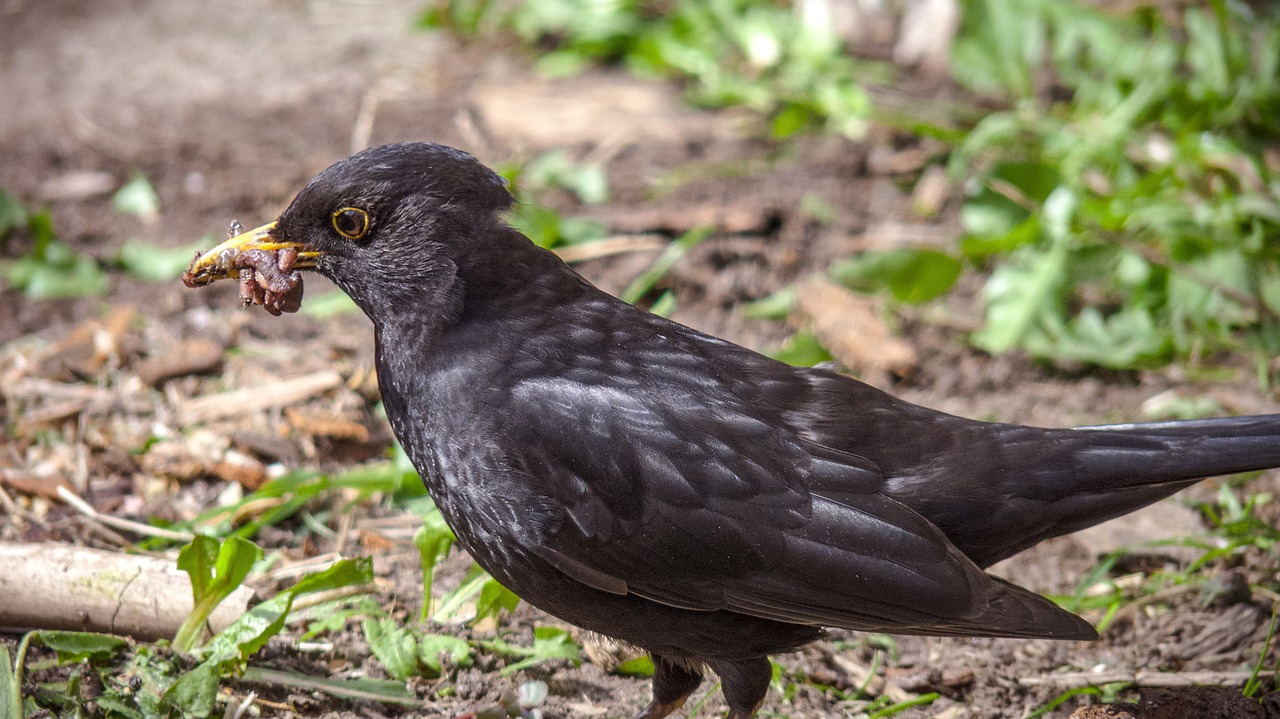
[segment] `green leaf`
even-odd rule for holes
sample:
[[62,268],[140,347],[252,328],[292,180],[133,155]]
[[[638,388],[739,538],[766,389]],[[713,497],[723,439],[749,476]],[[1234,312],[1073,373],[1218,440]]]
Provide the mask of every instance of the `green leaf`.
[[198,603],[210,593],[210,587],[213,581],[219,546],[218,542],[215,538],[197,534],[191,542],[180,550],[176,565],[178,569],[187,573],[190,579],[194,601]]
[[472,664],[471,654],[472,650],[471,645],[462,638],[448,635],[436,634],[422,634],[418,639],[418,658],[421,664],[433,675],[438,676],[443,672],[444,668],[441,656],[445,656],[449,666],[458,667],[466,667]]
[[794,333],[781,347],[768,354],[773,358],[794,366],[809,367],[835,359],[815,335],[806,331]]
[[1263,301],[1272,312],[1280,316],[1280,273],[1275,273],[1266,275],[1261,279],[1260,294]]
[[145,221],[151,221],[158,217],[159,211],[159,199],[151,184],[141,172],[135,172],[129,181],[118,190],[112,198],[111,203],[113,208],[120,213],[136,216]]
[[606,228],[600,223],[589,218],[571,217],[563,217],[559,219],[557,232],[560,242],[567,244],[577,244],[602,239],[607,236]]
[[301,689],[319,691],[335,696],[351,700],[369,700],[408,706],[421,706],[422,702],[407,689],[403,681],[373,679],[365,677],[349,679],[326,679],[289,672],[250,666],[245,669],[242,681],[275,685],[293,691]]
[[28,213],[22,204],[11,194],[0,188],[0,239],[4,238],[10,230],[27,225],[28,219]]
[[550,248],[560,244],[575,244],[605,237],[605,228],[600,223],[584,218],[566,218],[549,208],[526,202],[517,202],[507,217],[508,223],[527,237],[540,247]]
[[477,620],[487,617],[496,616],[501,610],[514,611],[520,601],[519,597],[491,576],[482,586],[476,604],[476,614]]
[[1066,275],[1069,244],[1069,224],[1076,205],[1074,193],[1064,187],[1053,191],[1046,202],[1042,221],[1044,234],[1049,242],[1048,251],[1032,252],[1030,246],[1018,257],[996,269],[984,288],[987,310],[985,326],[971,336],[971,342],[992,354],[1006,351],[1024,339],[1038,317],[1056,313]]
[[[283,628],[296,598],[305,594],[372,582],[372,561],[368,558],[338,561],[324,571],[307,575],[291,587],[255,606],[210,640],[201,650],[204,658],[201,664],[203,674],[219,676],[229,670],[242,670],[248,659]],[[183,696],[202,697],[206,680],[198,677],[191,686],[183,689]]]
[[1060,361],[1085,362],[1105,367],[1124,368],[1148,365],[1167,356],[1171,345],[1169,334],[1156,328],[1150,312],[1144,307],[1129,307],[1105,317],[1095,307],[1084,307],[1068,324],[1049,317],[1027,334],[1022,343],[1033,356],[1054,359]]
[[743,316],[756,319],[781,320],[786,318],[790,313],[795,303],[796,292],[794,287],[788,287],[769,296],[761,299],[745,303],[739,306],[738,310]]
[[30,299],[61,299],[103,294],[108,289],[108,280],[95,259],[86,255],[77,254],[71,248],[55,239],[52,220],[48,210],[26,216],[26,225],[35,240],[32,248],[18,260],[0,262],[5,281],[10,285],[21,290]]
[[890,279],[890,289],[897,300],[913,304],[918,304],[927,302],[949,292],[961,274],[962,266],[958,260],[942,252],[921,251],[916,253],[906,265]]
[[426,673],[432,676],[439,676],[444,670],[443,654],[450,666],[471,666],[471,645],[461,638],[438,634],[425,634],[411,627],[400,627],[393,618],[368,618],[363,624],[363,631],[371,649],[390,675],[402,681]]
[[535,71],[544,78],[552,79],[570,77],[582,73],[590,66],[590,60],[578,52],[569,50],[562,50],[549,52],[537,58],[534,65]]
[[961,225],[969,235],[984,238],[1003,237],[1028,218],[1030,212],[1007,197],[985,187],[979,194],[970,200],[961,208],[960,217]]
[[1034,242],[1041,236],[1040,215],[1031,215],[1002,235],[968,235],[961,240],[961,252],[967,258],[980,259],[997,254],[1010,252],[1020,247]]
[[1079,205],[1078,193],[1070,187],[1060,186],[1051,192],[1043,203],[1042,214],[1043,218],[1042,223],[1046,238],[1053,242],[1066,241],[1070,232],[1072,220]]
[[180,627],[174,639],[174,647],[180,651],[189,652],[197,646],[209,617],[219,604],[240,586],[262,554],[262,550],[250,541],[234,536],[218,545],[217,540],[203,536],[198,536],[180,552],[177,565],[180,570],[187,572],[191,579],[194,604],[192,612]]
[[[1054,164],[1041,161],[1015,160],[1007,160],[997,164],[990,174],[992,178],[1003,182],[1019,190],[1026,199],[1035,204],[1044,203],[1053,191],[1062,184],[1062,176],[1058,167]],[[1022,214],[1026,214],[1025,209]]]
[[1039,254],[1025,253],[1000,266],[994,271],[984,287],[983,294],[987,304],[985,325],[971,336],[971,341],[978,347],[994,354],[1009,350],[1024,339],[1036,318],[1043,312],[1053,312],[1062,286],[1067,255],[1065,243],[1056,243],[1049,252]]
[[224,541],[218,551],[214,572],[214,581],[209,587],[210,592],[220,595],[219,602],[240,586],[258,561],[262,558],[262,550],[251,541],[238,537],[231,537]]
[[417,642],[411,629],[398,626],[394,619],[389,618],[381,619],[366,619],[363,623],[364,634],[372,652],[392,677],[402,681],[419,674],[419,652]]
[[609,185],[603,165],[584,165],[577,168],[566,180],[569,187],[579,198],[583,202],[587,204],[601,204],[609,200]]
[[464,608],[479,595],[486,581],[491,579],[478,564],[473,563],[464,576],[462,581],[458,587],[441,598],[439,606],[432,615],[431,620],[440,623],[449,623],[459,621]]
[[145,281],[161,283],[174,281],[182,275],[195,253],[212,244],[212,238],[206,238],[190,246],[179,248],[164,248],[133,240],[126,241],[118,254],[117,263],[129,274]]
[[295,597],[291,591],[287,590],[254,606],[225,629],[217,634],[200,650],[204,657],[204,662],[219,666],[230,665],[241,665],[283,627]]
[[106,691],[96,699],[101,707],[128,719],[151,719],[155,717],[174,717],[173,709],[163,707],[163,695],[180,676],[186,673],[187,666],[170,652],[160,653],[154,645],[140,644],[122,663],[111,670],[102,672]]
[[26,715],[23,709],[23,701],[20,683],[14,672],[14,668],[9,650],[6,645],[0,644],[0,709],[6,718],[20,719]]
[[660,317],[669,318],[675,312],[677,305],[677,298],[675,293],[671,290],[666,290],[659,295],[649,308],[650,313]]
[[645,654],[621,663],[614,669],[614,673],[626,676],[649,677],[653,675],[654,671],[654,666],[649,655]]
[[[156,710],[151,716],[137,709],[136,702],[131,701],[127,703],[109,693],[98,697],[95,701],[102,710],[106,712],[106,716],[116,718],[112,715],[117,715],[126,719],[151,719],[156,716],[170,716],[166,711],[162,713],[158,706],[158,702],[154,702]],[[130,696],[131,700],[135,698]]]
[[370,597],[366,596],[358,599],[353,603],[344,598],[325,603],[309,608],[307,615],[315,618],[307,624],[307,629],[300,637],[300,641],[306,641],[326,632],[332,633],[342,631],[351,619],[385,616],[385,611]]
[[298,596],[311,593],[338,589],[343,587],[363,585],[372,583],[374,579],[372,558],[367,557],[339,560],[323,571],[308,574],[286,591]]
[[112,657],[120,650],[128,646],[128,641],[121,637],[97,633],[49,630],[42,630],[33,633],[33,639],[54,650],[60,662],[103,661]]
[[[43,263],[27,258],[16,261],[10,268],[8,281],[12,285],[22,290],[27,298],[35,300],[62,299],[106,294],[108,287],[108,279],[95,260],[86,256],[76,256],[67,261],[56,264]],[[50,248],[57,251],[66,246],[57,243]]]
[[420,620],[425,620],[430,614],[435,566],[446,557],[455,540],[455,536],[437,509],[423,516],[423,526],[414,534],[413,541],[419,552],[423,579],[422,603],[419,616]]
[[603,166],[598,164],[587,164],[575,165],[568,159],[568,153],[562,150],[556,150],[547,153],[532,161],[521,171],[521,180],[526,190],[541,187],[558,187],[572,192],[585,204],[599,204],[608,199],[609,191],[607,179]]
[[960,261],[943,252],[904,248],[892,250],[865,253],[861,256],[831,265],[830,274],[843,284],[855,290],[873,291],[886,286],[899,301],[915,304],[926,302],[948,292],[960,275],[962,268]]
[[513,653],[527,657],[502,669],[501,674],[505,676],[546,661],[567,660],[577,665],[581,663],[581,650],[566,630],[553,627],[537,627],[534,631],[534,645],[527,649],[506,645],[507,649]]
[[619,298],[626,302],[634,304],[645,296],[687,252],[711,235],[712,227],[700,227],[689,231],[670,244],[648,269],[643,272],[637,277],[619,294]]
[[204,662],[184,674],[165,690],[161,702],[161,706],[177,711],[183,719],[207,719],[212,713],[221,675],[218,665],[208,662]]
[[816,114],[809,106],[801,104],[788,104],[775,114],[771,122],[770,131],[772,136],[776,138],[785,138],[793,135],[812,125]]
[[957,80],[980,92],[1001,93],[1014,97],[1028,97],[1034,94],[1033,75],[1039,68],[1046,43],[1044,21],[1035,2],[1007,2],[1003,0],[975,0],[963,4],[963,28],[953,47],[950,65]]

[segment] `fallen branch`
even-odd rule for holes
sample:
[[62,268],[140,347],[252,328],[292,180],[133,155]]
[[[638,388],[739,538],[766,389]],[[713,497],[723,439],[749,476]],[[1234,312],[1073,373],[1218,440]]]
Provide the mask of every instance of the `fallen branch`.
[[1156,671],[1112,671],[1108,672],[1079,672],[1023,677],[1018,678],[1018,683],[1025,686],[1049,686],[1061,689],[1066,689],[1123,682],[1138,687],[1230,686],[1244,684],[1254,675],[1250,671],[1240,671],[1162,672]]
[[671,242],[669,237],[655,233],[619,236],[578,244],[555,248],[554,252],[566,263],[575,263],[623,253],[662,250]]
[[[188,575],[177,569],[173,561],[65,545],[0,543],[0,626],[24,629],[49,629],[111,633],[148,641],[172,637],[194,606]],[[225,628],[246,611],[254,591],[242,585],[215,610],[209,620],[210,629],[215,633]]]
[[185,401],[178,410],[183,424],[190,424],[264,409],[291,405],[341,385],[343,380],[337,372],[326,370],[257,387],[239,389],[201,397]]
[[0,485],[6,485],[24,494],[42,496],[49,499],[56,499],[58,495],[58,489],[64,489],[70,491],[70,484],[64,477],[56,475],[50,476],[42,476],[20,470],[0,468]]
[[151,536],[180,541],[189,542],[194,538],[194,534],[187,532],[181,532],[145,524],[97,512],[94,508],[65,486],[60,485],[56,487],[56,495],[74,509],[87,517],[104,525],[117,529],[145,536]]

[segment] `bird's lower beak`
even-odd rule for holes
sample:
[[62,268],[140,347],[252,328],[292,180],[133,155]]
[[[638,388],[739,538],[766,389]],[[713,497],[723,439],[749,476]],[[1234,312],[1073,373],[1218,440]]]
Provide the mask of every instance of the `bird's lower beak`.
[[277,224],[273,222],[232,237],[213,249],[196,254],[183,276],[184,283],[190,287],[204,286],[221,279],[240,277],[240,270],[259,266],[260,253],[269,253],[276,256],[281,270],[288,271],[295,269],[314,269],[320,253],[298,243],[279,241],[273,234]]

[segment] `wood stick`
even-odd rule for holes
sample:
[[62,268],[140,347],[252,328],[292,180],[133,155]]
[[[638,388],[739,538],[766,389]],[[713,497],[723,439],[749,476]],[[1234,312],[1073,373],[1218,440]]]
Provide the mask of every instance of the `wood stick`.
[[183,424],[190,424],[264,409],[291,405],[341,385],[343,380],[336,371],[325,370],[316,373],[295,377],[258,387],[244,388],[200,397],[183,402],[179,408],[179,415]]
[[[193,602],[189,576],[176,568],[174,561],[59,544],[0,543],[0,626],[27,629],[49,629],[111,633],[148,641],[172,637],[192,610]],[[241,585],[213,613],[208,624],[213,632],[221,631],[246,611],[254,591]]]
[[194,534],[187,532],[181,532],[153,526],[97,512],[94,508],[65,486],[58,486],[55,491],[57,495],[72,508],[88,517],[107,526],[145,536],[152,536],[175,540],[188,542],[194,539]]
[[554,252],[566,263],[580,262],[622,253],[663,250],[670,242],[670,238],[656,233],[617,236],[583,243],[555,248]]
[[1079,672],[1023,677],[1018,677],[1018,683],[1027,686],[1050,686],[1063,689],[1123,682],[1141,687],[1218,686],[1230,686],[1246,683],[1253,674],[1248,671],[1210,671],[1188,672],[1130,671],[1117,670],[1108,672]]

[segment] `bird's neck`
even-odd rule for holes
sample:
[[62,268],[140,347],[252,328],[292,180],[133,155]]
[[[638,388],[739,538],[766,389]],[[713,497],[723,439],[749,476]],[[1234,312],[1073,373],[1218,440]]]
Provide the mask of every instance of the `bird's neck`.
[[556,306],[570,303],[590,290],[590,285],[553,253],[536,246],[514,229],[505,227],[500,230],[482,233],[473,241],[487,244],[453,260],[454,277],[425,291],[419,286],[414,293],[391,296],[383,292],[381,312],[369,313],[377,331],[379,345],[403,348],[397,355],[415,357],[418,364],[432,362],[451,334],[465,325],[468,332],[480,331],[530,313],[542,313]]
[[486,245],[457,259],[458,273],[463,283],[466,303],[479,302],[526,294],[530,287],[541,287],[540,293],[545,294],[561,278],[573,274],[555,254],[537,246],[515,229],[504,226],[494,231],[484,233],[475,241]]
[[533,314],[544,315],[555,308],[570,304],[590,290],[590,285],[551,251],[538,247],[514,229],[503,227],[503,231],[488,234],[485,240],[488,244],[484,251],[468,254],[469,258],[480,258],[482,262],[470,266],[465,259],[457,261],[461,293],[459,322],[470,326],[469,331],[483,331]]

